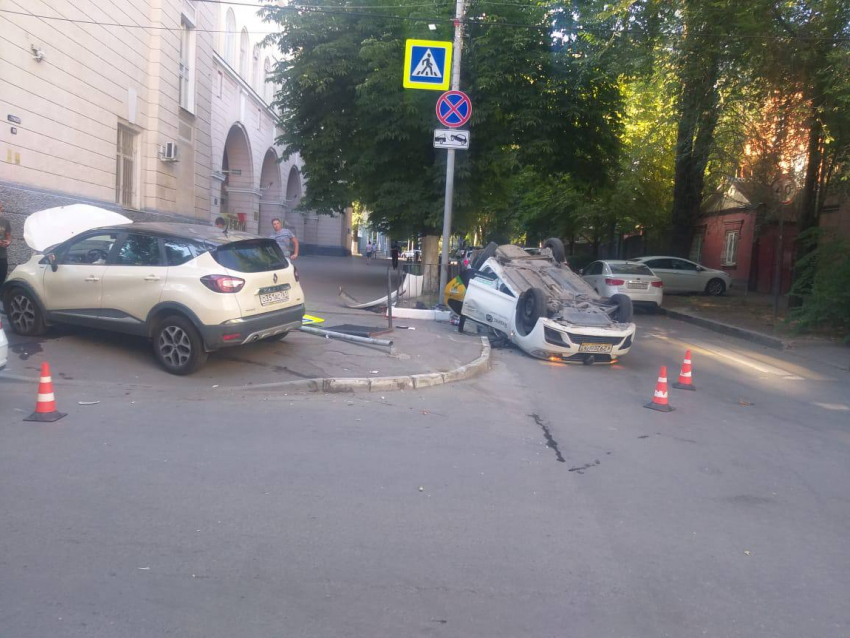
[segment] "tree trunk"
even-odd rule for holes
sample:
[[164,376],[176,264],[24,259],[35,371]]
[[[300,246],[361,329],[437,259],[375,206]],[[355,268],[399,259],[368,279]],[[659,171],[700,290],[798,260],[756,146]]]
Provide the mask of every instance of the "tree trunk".
[[424,282],[424,291],[428,293],[436,292],[439,285],[439,259],[440,255],[439,244],[440,237],[437,235],[424,235],[422,241],[422,259]]
[[703,194],[705,171],[714,141],[714,135],[719,115],[717,81],[719,76],[720,58],[718,51],[710,50],[701,55],[694,52],[688,53],[680,74],[682,92],[679,98],[679,113],[674,176],[674,188],[669,247],[670,254],[688,258],[692,241],[695,223],[699,215]]
[[[799,200],[798,234],[818,225],[819,204],[821,197],[820,189],[823,158],[822,148],[823,142],[823,128],[818,112],[822,104],[822,98],[817,98],[811,101],[811,113],[808,121],[809,129],[806,171],[804,185]],[[806,243],[797,241],[794,258],[794,270],[792,278],[796,278],[796,264],[815,247]],[[789,307],[799,307],[802,303],[802,297],[789,296]]]

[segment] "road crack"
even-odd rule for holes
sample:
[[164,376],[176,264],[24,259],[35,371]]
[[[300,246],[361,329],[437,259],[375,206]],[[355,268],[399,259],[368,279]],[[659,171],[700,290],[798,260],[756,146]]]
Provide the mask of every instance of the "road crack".
[[558,462],[564,463],[566,462],[559,449],[558,444],[552,436],[550,430],[539,415],[535,414],[529,414],[528,416],[534,419],[538,426],[542,429],[546,442],[546,446],[554,451]]

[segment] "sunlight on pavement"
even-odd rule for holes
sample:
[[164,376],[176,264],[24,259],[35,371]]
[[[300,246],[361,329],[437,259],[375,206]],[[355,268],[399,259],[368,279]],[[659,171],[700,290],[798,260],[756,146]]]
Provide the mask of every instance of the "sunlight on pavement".
[[782,378],[786,380],[794,380],[833,381],[834,379],[821,375],[807,368],[770,356],[750,351],[735,351],[727,349],[722,350],[692,341],[685,341],[675,338],[655,333],[647,333],[648,336],[685,348],[689,348],[695,352],[724,361],[740,369],[749,369],[757,372]]
[[820,407],[824,409],[836,411],[850,411],[850,406],[843,404],[826,403],[818,402],[813,402],[813,405]]

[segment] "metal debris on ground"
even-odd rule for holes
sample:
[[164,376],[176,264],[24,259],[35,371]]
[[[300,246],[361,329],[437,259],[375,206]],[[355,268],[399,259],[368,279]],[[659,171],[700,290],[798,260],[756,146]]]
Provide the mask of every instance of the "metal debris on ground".
[[100,401],[78,401],[79,406],[80,405],[96,405],[100,403]]
[[344,324],[336,326],[330,326],[326,328],[329,331],[361,337],[372,337],[376,335],[385,334],[387,331],[386,327],[358,325],[350,324]]

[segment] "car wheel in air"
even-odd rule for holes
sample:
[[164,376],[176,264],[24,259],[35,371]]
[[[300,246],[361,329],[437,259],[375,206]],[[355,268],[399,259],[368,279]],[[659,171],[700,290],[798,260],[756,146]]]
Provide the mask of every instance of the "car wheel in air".
[[634,312],[633,304],[631,298],[624,294],[616,294],[610,297],[611,303],[616,305],[616,309],[612,312],[611,317],[614,321],[621,323],[628,323],[632,321]]
[[12,288],[6,296],[4,303],[5,310],[11,326],[15,333],[25,336],[38,336],[44,334],[46,327],[42,313],[39,306],[31,294],[20,288]]
[[498,244],[494,242],[490,242],[484,249],[475,253],[474,259],[472,260],[471,267],[474,271],[480,270],[486,260],[493,256],[498,248]]
[[541,317],[545,316],[546,312],[546,298],[544,293],[541,289],[532,287],[521,294],[517,302],[516,319],[516,330],[520,335],[525,336],[531,333]]
[[726,290],[726,284],[720,279],[716,278],[710,280],[706,286],[705,291],[708,295],[715,296],[719,296],[724,294]]
[[155,355],[167,372],[177,375],[188,375],[200,368],[207,360],[208,354],[204,349],[203,340],[194,325],[186,318],[176,315],[172,315],[159,322],[153,332],[153,347]]
[[558,238],[553,237],[544,241],[543,248],[549,248],[552,252],[554,260],[560,264],[564,263],[566,260],[565,248],[563,242]]

